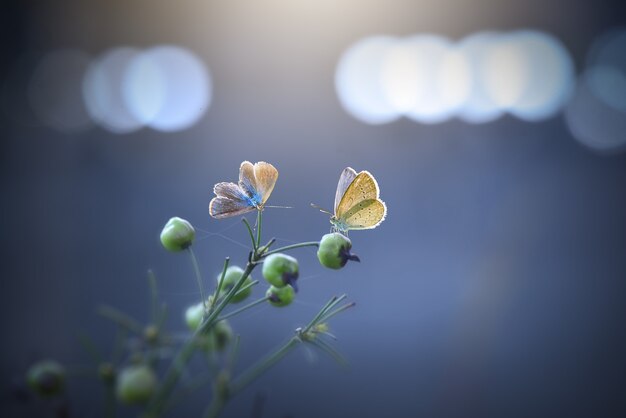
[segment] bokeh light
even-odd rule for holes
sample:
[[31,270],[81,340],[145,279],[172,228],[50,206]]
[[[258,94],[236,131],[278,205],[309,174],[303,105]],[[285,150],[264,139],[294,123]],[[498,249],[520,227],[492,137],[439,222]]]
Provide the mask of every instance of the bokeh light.
[[436,35],[418,35],[398,40],[384,37],[368,38],[349,49],[340,62],[337,72],[337,89],[341,102],[349,113],[369,123],[386,123],[405,115],[420,123],[440,123],[456,116],[469,123],[485,123],[496,119],[507,112],[525,121],[539,121],[551,117],[560,110],[571,94],[574,84],[574,68],[571,58],[560,42],[550,35],[536,31],[518,31],[509,33],[483,32],[472,35],[456,44]]
[[503,36],[494,45],[489,58],[496,60],[491,65],[487,65],[488,79],[495,82],[488,84],[488,89],[495,101],[504,109],[521,119],[529,121],[539,121],[553,116],[559,111],[570,96],[575,84],[574,66],[571,58],[561,43],[551,36],[537,31],[518,31]]
[[504,112],[493,100],[487,92],[487,81],[485,69],[487,56],[492,45],[498,38],[498,34],[494,32],[481,32],[469,36],[459,42],[459,49],[464,56],[469,66],[470,76],[472,80],[469,94],[467,99],[459,109],[458,114],[459,118],[468,123],[484,123],[492,121],[500,117]]
[[397,43],[397,38],[382,36],[375,36],[363,40],[350,47],[343,55],[338,65],[335,77],[336,90],[340,101],[346,111],[359,120],[371,124],[381,124],[390,122],[399,118],[398,110],[390,104],[381,83],[381,78],[384,58]]
[[82,98],[81,79],[89,64],[90,60],[89,56],[81,51],[71,50],[60,50],[51,52],[42,58],[34,71],[27,90],[28,100],[35,114],[44,125],[64,133],[73,133],[82,131],[90,127],[92,123]]
[[120,134],[132,132],[141,128],[144,124],[127,108],[122,88],[122,83],[129,65],[141,53],[137,49],[126,47],[121,47],[107,51],[90,65],[83,82],[84,99],[90,115],[102,127],[114,133]]
[[464,56],[455,51],[449,41],[441,37],[430,35],[419,35],[398,42],[383,58],[383,65],[381,75],[382,88],[386,99],[397,112],[421,123],[438,123],[448,119],[456,109],[466,98],[470,88],[469,67],[465,61]]
[[587,64],[588,68],[593,69],[587,75],[586,81],[589,87],[597,97],[603,101],[608,105],[622,112],[626,112],[626,30],[625,28],[611,30],[599,38],[592,47],[588,55]]
[[618,29],[609,32],[599,38],[590,50],[587,59],[587,67],[580,77],[576,93],[568,105],[565,114],[567,125],[573,136],[581,143],[587,147],[601,153],[613,153],[626,150],[626,53],[626,30]]
[[132,115],[143,123],[154,129],[167,132],[183,130],[193,125],[203,115],[210,105],[212,89],[211,81],[208,71],[202,62],[193,54],[187,50],[174,46],[159,46],[147,50],[135,57],[129,65],[122,82],[123,98],[128,109]]

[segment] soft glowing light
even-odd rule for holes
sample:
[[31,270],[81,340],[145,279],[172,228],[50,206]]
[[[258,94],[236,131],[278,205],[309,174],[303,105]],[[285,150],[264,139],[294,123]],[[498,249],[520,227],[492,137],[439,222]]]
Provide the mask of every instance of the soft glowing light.
[[338,65],[335,76],[335,84],[339,99],[345,110],[358,119],[369,124],[381,124],[391,122],[399,117],[398,110],[388,102],[387,97],[382,87],[381,80],[381,75],[384,58],[390,49],[395,46],[397,39],[389,37],[379,36],[365,39],[350,47],[343,55]]
[[586,82],[586,77],[582,77],[575,94],[565,110],[565,118],[569,129],[574,137],[581,143],[590,148],[603,153],[622,151],[626,149],[626,114],[607,105],[604,101],[597,98]]
[[453,51],[450,43],[443,38],[430,35],[423,35],[410,38],[400,42],[385,55],[381,76],[381,81],[386,100],[400,113],[422,123],[438,123],[448,119],[465,98],[469,90],[467,73],[468,69],[463,56]]
[[626,29],[617,29],[607,33],[598,39],[594,44],[588,56],[587,65],[590,70],[586,75],[586,81],[589,87],[596,96],[610,106],[619,111],[626,112],[626,52]]
[[177,131],[185,129],[195,124],[208,108],[211,100],[212,86],[208,71],[203,63],[193,54],[187,50],[173,46],[159,46],[148,50],[134,58],[127,70],[123,80],[123,96],[131,114],[143,123],[157,130],[164,131]]
[[142,121],[135,117],[127,108],[122,89],[122,83],[129,65],[139,54],[138,50],[130,48],[116,48],[107,52],[90,65],[83,81],[83,95],[87,109],[93,120],[109,131],[116,133],[128,133],[140,129],[143,125]]
[[482,32],[470,36],[462,40],[459,45],[459,50],[468,64],[471,81],[467,99],[458,110],[458,116],[463,120],[470,123],[484,123],[492,121],[496,119],[502,115],[503,111],[492,99],[487,92],[487,85],[488,81],[485,74],[486,60],[492,44],[498,39],[498,34],[491,32]]
[[370,38],[357,44],[344,55],[337,72],[337,88],[340,99],[348,111],[357,117],[370,123],[386,123],[402,115],[421,123],[440,123],[456,115],[469,123],[484,123],[497,119],[506,111],[526,121],[539,121],[552,116],[561,109],[573,90],[574,74],[572,60],[561,44],[548,34],[534,31],[520,31],[506,34],[487,32],[471,35],[456,45],[439,36],[431,35],[419,35],[401,40],[383,37]]
[[571,95],[575,84],[575,77],[573,61],[563,45],[553,37],[544,33],[533,31],[522,31],[511,34],[512,47],[520,51],[520,55],[524,57],[525,72],[527,76],[523,92],[510,109],[512,114],[524,120],[535,121],[546,119],[555,115],[564,105]]
[[81,82],[84,74],[89,64],[89,57],[83,52],[71,50],[60,50],[48,54],[42,58],[34,72],[28,88],[28,96],[31,107],[39,119],[47,126],[65,133],[72,133],[82,131],[91,126],[91,120],[86,110],[82,99],[81,88]]

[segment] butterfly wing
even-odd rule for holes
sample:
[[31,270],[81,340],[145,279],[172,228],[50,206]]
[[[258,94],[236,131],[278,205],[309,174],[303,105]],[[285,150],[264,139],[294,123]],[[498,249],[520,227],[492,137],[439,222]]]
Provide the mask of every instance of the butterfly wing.
[[372,229],[378,226],[385,219],[386,213],[386,206],[382,200],[378,199],[367,199],[361,201],[345,213],[342,222],[347,230],[355,230]]
[[244,161],[240,167],[239,185],[244,192],[249,196],[255,207],[262,207],[272,193],[274,187],[278,177],[278,172],[275,167],[268,163],[264,162],[258,162],[254,165],[248,161]]
[[343,195],[335,212],[335,218],[340,229],[350,230],[351,229],[372,229],[379,225],[384,219],[386,215],[386,206],[383,201],[379,199],[380,191],[377,183],[374,177],[368,171],[360,171],[350,184]]
[[209,205],[209,215],[217,219],[220,219],[233,216],[242,215],[255,209],[249,198],[238,184],[222,182],[215,185],[214,190],[216,197],[212,199]]
[[[254,172],[254,166],[250,161],[245,161],[241,163],[239,173],[239,185],[242,190],[253,200],[257,194],[257,187],[256,180]],[[257,200],[260,202],[260,199]]]
[[335,199],[334,204],[334,210],[336,214],[338,207],[346,191],[349,186],[353,181],[357,175],[356,171],[350,167],[346,167],[341,173],[337,187]]
[[256,188],[257,192],[261,197],[261,205],[265,204],[273,190],[278,177],[278,170],[272,165],[265,162],[259,162],[254,165],[254,174],[256,182]]

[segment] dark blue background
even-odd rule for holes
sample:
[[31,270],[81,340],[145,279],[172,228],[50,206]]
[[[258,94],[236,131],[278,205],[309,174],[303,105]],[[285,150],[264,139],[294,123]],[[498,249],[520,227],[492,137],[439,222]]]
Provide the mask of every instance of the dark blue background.
[[[533,28],[553,33],[570,50],[580,71],[587,49],[604,30],[626,22],[626,17],[615,3],[596,1],[464,1],[164,2],[12,2],[2,8],[2,76],[22,54],[70,46],[96,54],[111,46],[174,43],[193,50],[210,66],[215,85],[213,103],[205,117],[191,129],[174,135],[145,130],[119,137],[97,128],[80,135],[67,135],[4,117],[0,121],[0,240],[0,322],[3,332],[0,366],[3,416],[18,416],[24,409],[9,392],[31,361],[50,356],[72,366],[89,361],[75,338],[81,331],[90,335],[107,350],[115,329],[93,312],[100,303],[109,303],[147,321],[150,305],[144,271],[153,268],[171,312],[169,327],[182,336],[184,308],[199,298],[187,257],[164,252],[157,239],[161,228],[170,216],[183,216],[199,228],[197,250],[207,280],[213,280],[226,256],[243,265],[247,251],[212,231],[246,244],[245,231],[237,219],[214,221],[206,214],[213,182],[235,179],[241,160],[269,160],[281,173],[270,203],[295,208],[266,210],[264,229],[282,243],[316,240],[329,230],[328,218],[307,206],[312,202],[331,207],[339,172],[347,165],[374,173],[390,212],[379,229],[350,234],[362,262],[338,272],[322,269],[313,250],[298,250],[302,277],[297,303],[287,309],[259,308],[231,321],[242,337],[241,368],[282,342],[332,295],[346,292],[358,307],[332,322],[338,348],[352,363],[348,372],[321,355],[311,364],[302,350],[294,353],[228,406],[227,416],[250,416],[255,393],[266,394],[264,417],[433,417],[626,416],[626,155],[599,156],[575,142],[560,116],[534,125],[507,117],[481,126],[456,121],[428,127],[404,120],[383,126],[369,126],[352,119],[340,106],[333,87],[334,68],[343,50],[358,39],[376,33],[400,35],[432,31],[455,39],[480,30]],[[78,379],[69,385],[75,416],[102,416],[97,383]],[[208,390],[197,394],[173,416],[199,416],[210,396]]]

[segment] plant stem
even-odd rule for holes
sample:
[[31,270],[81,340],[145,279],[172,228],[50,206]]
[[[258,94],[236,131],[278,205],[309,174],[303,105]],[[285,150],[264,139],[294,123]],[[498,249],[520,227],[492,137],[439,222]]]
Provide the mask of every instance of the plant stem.
[[263,303],[269,299],[268,297],[264,297],[260,299],[259,299],[248,304],[238,309],[228,313],[218,318],[218,321],[220,321],[231,317],[239,314],[260,304]]
[[252,262],[247,264],[242,276],[235,285],[213,310],[211,310],[208,316],[200,325],[194,334],[183,346],[174,359],[164,378],[161,386],[146,409],[147,415],[151,417],[156,417],[160,414],[170,395],[184,371],[187,364],[190,360],[196,348],[195,343],[198,336],[204,333],[215,324],[221,311],[225,308],[232,298],[239,290],[256,265],[256,259]]
[[252,229],[248,221],[244,216],[242,219],[242,221],[245,225],[250,236],[251,242],[252,242],[253,250],[256,251],[257,249],[256,241],[253,234]]
[[257,231],[256,248],[257,250],[260,246],[261,241],[262,225],[262,210],[258,210],[257,213]]
[[271,367],[284,357],[302,341],[296,337],[292,337],[289,341],[282,346],[277,350],[242,374],[239,378],[235,380],[231,388],[231,396],[242,390]]
[[207,301],[205,297],[203,282],[202,277],[200,271],[198,262],[194,251],[190,245],[187,249],[191,259],[194,271],[200,292],[203,305],[206,309],[207,305]]
[[319,246],[319,242],[315,241],[310,241],[312,242],[304,242],[286,246],[270,251],[262,255],[265,257],[272,254],[286,251],[298,248],[307,247],[317,247]]
[[221,291],[225,277],[226,272],[228,268],[229,262],[230,261],[229,257],[226,257],[223,268],[218,285],[215,291],[215,293],[211,301],[211,303],[209,307],[209,311],[213,310],[214,307],[221,292]]
[[143,326],[138,322],[129,316],[113,307],[104,305],[97,308],[97,313],[103,317],[108,319],[117,324],[121,327],[127,330],[135,333],[141,335],[143,334]]

